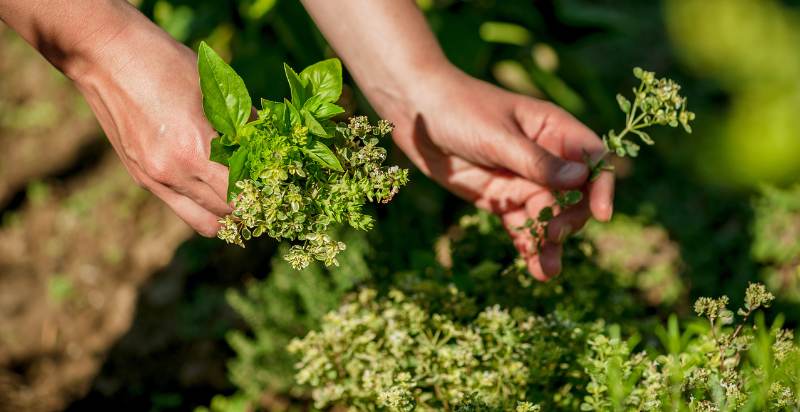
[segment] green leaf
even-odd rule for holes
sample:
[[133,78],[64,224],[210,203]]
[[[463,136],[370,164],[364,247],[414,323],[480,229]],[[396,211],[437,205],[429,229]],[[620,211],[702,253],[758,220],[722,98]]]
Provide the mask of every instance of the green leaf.
[[562,194],[557,194],[556,198],[559,206],[566,207],[572,206],[578,203],[583,199],[583,195],[581,191],[576,190],[572,190],[566,192]]
[[303,118],[296,106],[292,103],[288,101],[285,101],[284,104],[287,109],[285,114],[288,114],[288,119],[289,123],[287,125],[290,131],[293,126],[303,125]]
[[645,144],[650,145],[654,145],[654,142],[648,133],[640,131],[641,130],[630,130],[639,137]]
[[617,94],[616,98],[619,106],[622,111],[627,114],[630,112],[631,108],[631,102],[621,94]]
[[308,146],[303,148],[303,151],[312,159],[322,166],[337,171],[342,172],[344,171],[339,161],[331,149],[321,142],[317,140],[313,140]]
[[546,207],[542,209],[541,208],[538,218],[539,221],[543,222],[547,222],[551,220],[554,216],[553,209],[550,207]]
[[307,127],[309,132],[317,136],[322,137],[332,137],[315,118],[308,110],[302,108],[301,113],[304,119],[305,126]]
[[236,146],[226,145],[222,137],[218,137],[213,139],[212,139],[210,147],[210,160],[224,165],[228,167],[228,161],[230,156],[235,152]]
[[312,112],[317,119],[322,120],[327,120],[343,113],[345,113],[345,109],[342,107],[332,103],[322,103],[316,110]]
[[319,62],[308,67],[300,73],[300,77],[305,81],[310,83],[312,96],[320,96],[323,102],[334,103],[339,99],[342,91],[342,68],[341,63],[338,59],[334,58]]
[[309,99],[305,101],[302,108],[307,110],[313,113],[324,103],[323,96],[319,95],[312,95]]
[[287,80],[289,84],[291,93],[291,102],[298,107],[302,107],[308,98],[310,97],[307,91],[308,84],[308,80],[302,79],[291,67],[284,63],[284,68]]
[[259,112],[259,117],[263,119],[266,118],[283,118],[283,110],[284,106],[282,102],[271,101],[263,98],[261,100],[261,106],[262,108]]
[[248,168],[246,167],[248,154],[249,151],[247,147],[241,146],[228,158],[229,168],[228,187],[227,191],[228,193],[227,200],[231,201],[241,190],[235,186],[236,182],[246,179],[248,176],[247,172]]
[[198,55],[198,69],[205,116],[216,130],[222,134],[232,137],[236,137],[239,129],[246,124],[250,116],[252,103],[244,82],[229,65],[222,60],[205,42],[201,42]]

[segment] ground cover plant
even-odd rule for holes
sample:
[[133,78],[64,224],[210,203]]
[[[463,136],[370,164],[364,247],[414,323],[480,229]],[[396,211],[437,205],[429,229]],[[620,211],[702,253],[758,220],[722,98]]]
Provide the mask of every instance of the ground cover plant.
[[250,122],[252,102],[244,82],[206,43],[200,43],[198,65],[205,115],[220,135],[211,142],[211,159],[229,167],[228,200],[233,202],[234,212],[220,221],[223,225],[217,236],[227,242],[244,246],[244,241],[266,234],[274,239],[296,241],[284,256],[295,269],[305,268],[314,259],[329,265],[337,264],[336,257],[346,244],[331,238],[327,231],[331,224],[344,222],[356,229],[365,230],[373,226],[373,218],[362,210],[366,201],[388,203],[408,179],[408,171],[395,166],[382,167],[387,151],[378,145],[379,139],[391,134],[393,126],[383,119],[372,125],[365,116],[352,117],[347,124],[330,120],[345,111],[336,104],[342,92],[342,68],[338,59],[329,59],[310,66],[298,73],[284,63],[285,75],[291,90],[291,100],[285,99],[281,102],[262,99],[256,118]]
[[[762,284],[749,285],[737,325],[727,297],[698,299],[693,308],[708,321],[693,320],[682,329],[674,316],[664,325],[650,321],[650,342],[641,343],[644,330],[616,322],[643,314],[636,303],[656,305],[680,299],[680,262],[665,244],[669,239],[624,216],[607,228],[593,224],[571,244],[574,264],[560,280],[543,286],[530,280],[494,217],[483,213],[464,216],[455,231],[437,241],[435,254],[395,273],[370,273],[382,264],[364,237],[345,230],[335,235],[359,246],[348,253],[343,266],[325,270],[311,263],[314,259],[331,266],[342,247],[327,230],[329,223],[345,220],[355,229],[371,228],[372,219],[361,211],[365,200],[389,200],[407,180],[407,172],[376,184],[369,179],[400,170],[379,168],[386,155],[369,134],[388,135],[392,126],[382,121],[373,127],[364,117],[352,118],[349,124],[334,125],[317,101],[332,105],[341,91],[341,67],[337,60],[326,60],[298,73],[285,66],[292,98],[281,103],[264,101],[257,119],[248,123],[249,96],[238,110],[238,126],[226,129],[225,121],[215,126],[222,136],[214,140],[212,158],[232,167],[230,193],[237,210],[226,219],[220,237],[234,244],[261,235],[305,241],[284,251],[288,266],[275,261],[271,278],[249,286],[245,294],[232,293],[228,299],[250,325],[254,334],[233,333],[228,338],[238,357],[231,363],[231,375],[241,391],[231,397],[216,397],[210,408],[221,411],[248,409],[266,391],[283,391],[299,397],[310,396],[316,408],[345,406],[353,410],[378,411],[690,410],[694,411],[789,410],[798,408],[798,350],[791,331],[783,329],[780,317],[769,326],[757,311],[775,300]],[[633,102],[618,94],[616,103],[626,116],[625,128],[602,136],[607,152],[598,159],[585,158],[594,175],[607,168],[606,156],[637,157],[640,146],[631,136],[650,146],[655,142],[644,129],[654,125],[681,126],[690,133],[693,117],[676,82],[637,68]],[[309,179],[301,159],[316,167],[311,194],[348,169],[362,172],[354,209],[338,208],[334,219],[325,210],[337,204],[332,196],[308,209],[294,204],[270,204],[268,199],[290,176]],[[581,191],[557,193],[557,203],[525,225],[535,239],[540,239],[555,212],[580,202]],[[304,235],[302,225],[286,236],[285,218],[268,210],[277,206],[296,224],[326,216],[324,225],[310,226],[318,232]],[[606,245],[614,239],[632,240],[645,253],[641,255],[616,254]],[[201,44],[200,73],[206,60],[233,73],[207,46]],[[322,71],[339,82],[332,94],[320,89]],[[620,295],[622,304],[606,313],[597,300]],[[339,133],[332,150],[321,141]],[[361,170],[358,158],[377,161]],[[257,133],[263,134],[261,147],[251,143]],[[239,157],[253,164],[237,167]],[[629,290],[639,290],[639,297],[629,298]],[[602,276],[610,273],[614,281],[609,285]],[[298,203],[298,189],[288,189]],[[284,314],[288,305],[300,313]],[[293,362],[297,374],[289,380]],[[332,107],[331,116],[344,112]]]

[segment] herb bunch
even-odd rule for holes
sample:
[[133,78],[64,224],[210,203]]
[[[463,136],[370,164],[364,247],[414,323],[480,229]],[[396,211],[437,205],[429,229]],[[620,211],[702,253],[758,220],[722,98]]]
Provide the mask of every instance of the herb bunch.
[[[590,179],[596,179],[603,170],[613,170],[606,162],[607,156],[612,153],[619,157],[636,157],[641,149],[634,136],[642,143],[652,146],[655,142],[645,130],[655,125],[674,127],[682,126],[687,133],[692,133],[690,122],[695,119],[695,114],[687,110],[687,98],[680,95],[681,86],[674,81],[666,78],[656,78],[655,73],[636,67],[633,71],[634,76],[640,80],[640,85],[633,89],[633,102],[621,94],[616,97],[620,109],[626,116],[625,127],[618,133],[613,129],[602,137],[605,149],[599,160],[593,160],[588,153],[583,157],[590,169]],[[553,206],[543,208],[536,219],[528,219],[520,229],[528,231],[531,235],[537,248],[540,248],[544,240],[548,225],[555,215],[554,208],[563,209],[575,205],[583,199],[582,191],[555,192],[556,202]]]
[[292,97],[281,102],[262,99],[256,118],[251,121],[251,99],[242,79],[207,44],[201,43],[198,65],[205,115],[220,135],[211,142],[211,159],[229,167],[228,200],[233,202],[234,211],[220,221],[219,239],[242,246],[249,239],[266,234],[274,239],[295,241],[284,258],[296,269],[306,268],[313,259],[329,265],[337,265],[336,255],[345,248],[345,244],[334,239],[327,233],[331,224],[346,223],[357,229],[366,230],[372,227],[374,219],[363,210],[367,202],[387,203],[408,180],[408,170],[382,166],[388,152],[378,145],[379,139],[392,133],[393,125],[383,119],[372,125],[365,116],[352,117],[348,123],[337,123],[330,119],[345,112],[337,103],[342,91],[342,69],[339,59],[329,59],[310,66],[299,73],[284,65]]

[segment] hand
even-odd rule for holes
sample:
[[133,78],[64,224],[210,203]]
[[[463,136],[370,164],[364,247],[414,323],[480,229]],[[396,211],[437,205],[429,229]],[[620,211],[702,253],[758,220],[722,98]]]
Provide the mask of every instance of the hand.
[[[603,143],[593,132],[565,111],[550,103],[511,93],[468,76],[454,69],[446,69],[416,82],[415,90],[409,94],[405,104],[397,102],[376,106],[381,115],[396,123],[394,138],[396,143],[424,173],[458,195],[480,207],[499,214],[515,245],[526,260],[530,273],[539,280],[547,280],[561,271],[562,243],[567,236],[582,228],[590,216],[602,221],[609,220],[612,214],[614,182],[612,174],[605,172],[596,180],[586,185],[589,171],[583,159],[586,152],[597,157],[603,153]],[[552,190],[574,189],[584,187],[584,201],[567,210],[558,211],[548,228],[543,246],[538,254],[528,231],[518,230],[530,218],[536,218],[542,208],[555,204]]]
[[168,204],[179,217],[203,236],[215,236],[219,227],[217,220],[232,211],[226,200],[228,168],[209,160],[210,140],[217,135],[203,115],[195,53],[175,41],[131,7],[129,20],[122,26],[113,28],[113,34],[100,44],[94,45],[86,63],[81,65],[81,71],[68,73],[73,78],[94,112],[118,155],[134,180]]

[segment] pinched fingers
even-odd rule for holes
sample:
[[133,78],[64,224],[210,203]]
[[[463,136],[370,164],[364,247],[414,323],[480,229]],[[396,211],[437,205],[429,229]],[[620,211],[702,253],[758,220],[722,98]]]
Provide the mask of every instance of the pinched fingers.
[[201,235],[207,237],[215,237],[220,227],[219,217],[200,205],[190,198],[146,177],[140,177],[144,186],[168,205],[180,218]]

